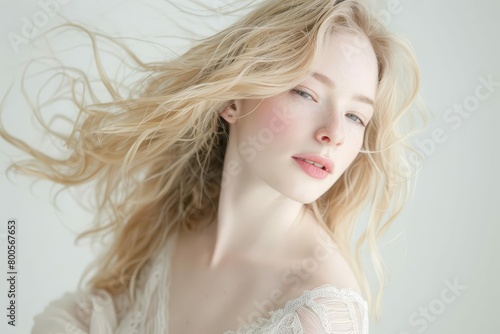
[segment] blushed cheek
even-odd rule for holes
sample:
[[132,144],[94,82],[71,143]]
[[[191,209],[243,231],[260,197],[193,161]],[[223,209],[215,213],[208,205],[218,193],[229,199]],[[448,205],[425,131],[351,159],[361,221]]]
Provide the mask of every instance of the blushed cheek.
[[286,149],[285,145],[290,146],[290,140],[297,136],[297,132],[299,127],[296,120],[296,116],[289,111],[286,105],[273,104],[266,112],[261,114],[259,121],[259,124],[261,128],[261,133],[266,135],[267,138],[272,138],[273,142],[272,144],[282,148],[282,149]]

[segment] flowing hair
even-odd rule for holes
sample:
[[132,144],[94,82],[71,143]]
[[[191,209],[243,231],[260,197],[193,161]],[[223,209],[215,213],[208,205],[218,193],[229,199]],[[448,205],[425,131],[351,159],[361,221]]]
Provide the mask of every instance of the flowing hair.
[[[63,140],[69,153],[65,159],[56,159],[9,134],[0,126],[0,134],[4,139],[30,155],[32,159],[13,163],[9,169],[47,179],[66,187],[92,183],[95,187],[96,209],[92,227],[78,235],[77,240],[87,236],[112,236],[111,244],[87,268],[81,279],[96,269],[87,285],[93,289],[104,289],[113,294],[128,290],[128,296],[134,301],[136,278],[145,264],[164,244],[175,226],[192,231],[208,217],[211,222],[216,216],[229,128],[219,113],[236,99],[266,99],[293,88],[310,75],[318,62],[331,33],[348,32],[366,36],[374,49],[378,61],[379,79],[372,121],[367,126],[361,152],[333,187],[317,200],[306,205],[335,241],[355,272],[371,309],[374,302],[368,280],[362,268],[361,255],[362,247],[367,244],[379,282],[379,287],[375,305],[378,321],[384,284],[383,263],[376,242],[388,229],[408,198],[411,175],[408,154],[412,149],[407,140],[414,132],[415,114],[409,110],[419,99],[420,74],[413,49],[405,37],[388,31],[361,0],[272,0],[264,2],[229,27],[210,37],[205,38],[179,57],[163,62],[143,62],[126,46],[110,38],[112,42],[121,46],[135,63],[135,71],[143,76],[124,94],[108,77],[101,62],[97,40],[101,35],[75,24],[63,25],[82,31],[90,38],[100,80],[112,98],[104,101],[96,96],[85,72],[77,73],[85,88],[86,103],[75,94],[76,80],[70,81],[67,88],[79,112],[70,134],[63,135],[43,125],[49,133]],[[368,221],[353,253],[350,243],[355,225],[361,213],[367,207],[371,210]],[[356,53],[356,43],[346,49]],[[68,68],[62,67],[62,72],[69,76]]]

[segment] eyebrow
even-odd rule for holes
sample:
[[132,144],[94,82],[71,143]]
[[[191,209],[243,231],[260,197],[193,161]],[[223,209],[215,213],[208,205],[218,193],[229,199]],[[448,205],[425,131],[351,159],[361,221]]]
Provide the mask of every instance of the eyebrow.
[[[325,75],[320,73],[316,72],[312,74],[312,77],[330,88],[334,89],[336,85],[335,83],[332,79]],[[352,98],[360,102],[368,104],[374,107],[374,101],[368,97],[364,95],[360,94],[355,94]]]

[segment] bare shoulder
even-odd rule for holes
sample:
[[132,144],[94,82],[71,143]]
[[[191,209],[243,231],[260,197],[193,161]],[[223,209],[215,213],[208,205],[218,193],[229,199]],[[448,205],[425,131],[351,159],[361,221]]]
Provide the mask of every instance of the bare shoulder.
[[337,245],[327,232],[321,226],[317,225],[313,228],[309,228],[303,239],[303,254],[300,261],[300,270],[307,274],[307,278],[301,282],[300,290],[310,290],[325,284],[330,284],[340,289],[345,288],[350,288],[363,297],[359,283],[349,263],[342,253]]

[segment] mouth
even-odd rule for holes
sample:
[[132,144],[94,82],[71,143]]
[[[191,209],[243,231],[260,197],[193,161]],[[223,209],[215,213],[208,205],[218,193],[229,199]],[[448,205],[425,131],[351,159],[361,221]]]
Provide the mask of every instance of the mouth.
[[326,171],[326,170],[325,166],[322,165],[313,161],[305,159],[299,158],[295,158],[295,159],[303,161],[315,166],[316,167],[317,167]]
[[309,164],[322,170],[327,172],[327,173],[331,174],[333,169],[333,162],[329,159],[317,154],[301,154],[303,155],[291,156],[296,160],[305,163]]

